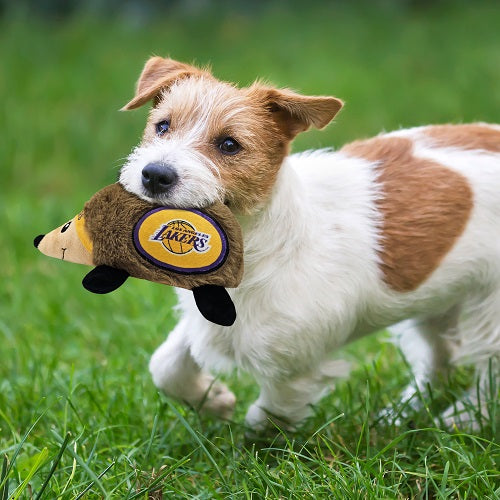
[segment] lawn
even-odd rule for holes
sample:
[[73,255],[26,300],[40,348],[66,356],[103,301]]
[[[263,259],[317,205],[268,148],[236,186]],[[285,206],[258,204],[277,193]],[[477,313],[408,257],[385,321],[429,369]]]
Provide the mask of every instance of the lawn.
[[[147,109],[122,114],[117,111],[132,95],[134,83],[146,58],[153,53],[211,65],[217,77],[246,84],[258,77],[311,94],[334,94],[347,102],[336,123],[323,132],[309,132],[296,140],[294,150],[339,145],[386,130],[428,123],[500,120],[500,7],[497,2],[394,2],[382,0],[370,3],[326,2],[256,2],[254,7],[228,8],[226,3],[203,3],[201,10],[180,4],[150,18],[121,13],[105,18],[84,13],[57,20],[6,11],[0,21],[0,159],[1,261],[0,280],[0,498],[187,498],[500,498],[498,419],[494,401],[490,418],[481,420],[479,433],[443,431],[433,404],[400,427],[377,416],[382,407],[393,404],[410,375],[401,355],[382,333],[351,345],[342,354],[353,362],[353,375],[314,408],[314,414],[295,435],[282,435],[274,441],[256,443],[245,437],[244,413],[258,392],[249,375],[234,373],[223,377],[239,398],[234,419],[230,424],[207,418],[164,397],[155,390],[147,369],[149,356],[175,323],[174,294],[165,286],[134,280],[107,297],[89,294],[79,285],[86,269],[42,257],[32,248],[33,237],[66,221],[98,189],[115,180],[123,159],[139,140]],[[451,383],[457,388],[470,374],[464,369]]]

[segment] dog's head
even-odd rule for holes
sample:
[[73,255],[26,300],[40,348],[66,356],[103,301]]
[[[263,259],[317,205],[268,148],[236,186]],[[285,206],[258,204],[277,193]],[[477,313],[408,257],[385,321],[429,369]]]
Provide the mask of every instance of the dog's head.
[[202,207],[217,200],[227,203],[235,212],[247,213],[264,203],[270,193],[280,167],[289,150],[289,144],[297,134],[312,127],[324,128],[342,107],[342,101],[333,97],[303,96],[286,89],[279,89],[257,82],[247,88],[238,88],[231,84],[217,80],[208,70],[198,68],[166,58],[153,57],[147,61],[138,81],[134,98],[124,106],[124,110],[135,109],[152,100],[153,104],[141,143],[130,155],[120,173],[120,181],[126,189],[147,200],[177,207]]

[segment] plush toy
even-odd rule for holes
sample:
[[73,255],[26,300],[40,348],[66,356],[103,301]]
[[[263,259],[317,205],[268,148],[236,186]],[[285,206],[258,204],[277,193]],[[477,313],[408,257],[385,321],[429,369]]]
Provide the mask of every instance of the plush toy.
[[113,184],[96,193],[86,204],[82,212],[62,226],[45,235],[36,236],[34,245],[44,254],[67,261],[97,266],[83,278],[83,286],[89,291],[101,294],[110,292],[122,285],[129,276],[192,290],[197,306],[204,317],[212,322],[226,326],[232,325],[236,318],[235,307],[225,287],[233,288],[239,285],[243,272],[243,249],[241,228],[230,210],[223,203],[216,203],[202,210],[170,208],[149,203],[128,192],[119,184]]

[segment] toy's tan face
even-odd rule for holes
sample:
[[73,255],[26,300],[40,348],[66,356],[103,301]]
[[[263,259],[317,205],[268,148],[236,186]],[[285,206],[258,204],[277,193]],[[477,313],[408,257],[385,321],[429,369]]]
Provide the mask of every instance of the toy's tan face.
[[83,214],[80,213],[67,223],[59,227],[42,237],[37,239],[37,247],[43,254],[70,262],[90,265],[94,265],[92,257],[92,243],[85,229]]

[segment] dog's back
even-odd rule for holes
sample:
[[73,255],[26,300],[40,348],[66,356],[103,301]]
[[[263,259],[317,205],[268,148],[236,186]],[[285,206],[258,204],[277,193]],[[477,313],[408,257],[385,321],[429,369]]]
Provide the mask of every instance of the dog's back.
[[[449,271],[450,276],[459,276],[472,265],[470,278],[481,273],[481,265],[497,265],[500,247],[498,216],[500,211],[500,128],[483,124],[471,125],[452,125],[423,127],[395,132],[364,141],[355,142],[344,147],[341,152],[370,162],[376,173],[381,192],[374,206],[381,216],[381,233],[379,253],[384,280],[390,289],[400,292],[410,292],[417,289],[443,268],[455,263],[461,267]],[[484,274],[479,279],[484,282]]]

